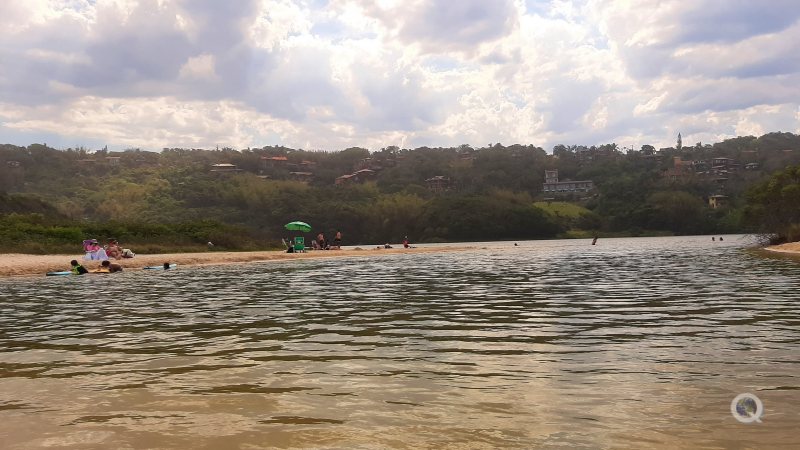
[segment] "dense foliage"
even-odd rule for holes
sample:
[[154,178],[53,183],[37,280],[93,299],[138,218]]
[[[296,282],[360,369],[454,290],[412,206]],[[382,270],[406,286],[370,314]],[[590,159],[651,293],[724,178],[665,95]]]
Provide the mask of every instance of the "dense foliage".
[[793,166],[777,172],[770,178],[752,187],[748,193],[748,203],[745,213],[746,219],[764,233],[776,234],[779,241],[800,241],[800,166]]
[[[535,146],[491,144],[477,149],[470,147],[402,149],[390,146],[374,153],[358,147],[335,152],[316,152],[277,147],[237,150],[165,149],[159,153],[133,149],[117,152],[76,149],[58,150],[37,144],[26,147],[0,145],[0,250],[44,251],[69,247],[87,237],[114,237],[141,247],[198,249],[213,241],[217,249],[244,249],[273,247],[290,234],[281,225],[301,219],[329,236],[341,229],[346,245],[397,242],[405,236],[416,242],[542,238],[565,236],[716,233],[744,231],[749,225],[784,228],[791,217],[759,222],[741,220],[747,198],[751,200],[750,216],[765,214],[773,206],[755,192],[769,191],[763,186],[746,198],[745,191],[773,172],[800,161],[800,137],[789,133],[773,133],[758,137],[740,137],[718,143],[657,150],[649,145],[623,151],[613,144],[592,147],[557,145],[550,154]],[[543,194],[544,171],[556,169],[561,180],[592,180],[596,188],[591,193]],[[723,175],[701,170],[705,162],[715,158],[731,158],[737,169]],[[716,208],[708,207],[712,195],[725,196],[725,203]],[[676,171],[682,161],[692,161],[691,170]],[[343,180],[337,178],[354,173],[359,175]],[[781,207],[792,207],[788,198]]]

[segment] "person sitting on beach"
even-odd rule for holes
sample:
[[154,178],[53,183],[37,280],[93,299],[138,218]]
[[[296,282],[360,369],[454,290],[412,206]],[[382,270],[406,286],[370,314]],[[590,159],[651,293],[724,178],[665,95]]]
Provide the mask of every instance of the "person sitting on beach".
[[384,246],[385,249],[391,249],[392,247],[389,243],[385,243]]
[[89,260],[107,260],[108,257],[104,248],[100,246],[96,239],[92,239],[90,240],[84,241],[84,247],[85,255],[84,259]]
[[119,245],[117,239],[110,238],[108,243],[105,248],[106,253],[109,258],[120,259],[122,258],[122,250]]
[[321,249],[327,249],[327,246],[325,238],[323,233],[321,231],[317,236],[317,240],[319,245]]
[[318,240],[312,240],[312,249],[315,250],[319,250],[321,249],[317,241]]
[[331,249],[339,250],[341,249],[342,235],[341,231],[337,231],[334,240],[334,244],[335,245],[331,246]]
[[71,272],[76,275],[80,275],[88,273],[88,270],[80,264],[79,264],[77,260],[72,260],[71,263]]

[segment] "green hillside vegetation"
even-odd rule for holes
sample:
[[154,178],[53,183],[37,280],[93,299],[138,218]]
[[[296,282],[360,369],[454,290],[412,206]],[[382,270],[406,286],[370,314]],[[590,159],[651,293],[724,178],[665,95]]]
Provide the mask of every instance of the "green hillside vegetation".
[[583,215],[592,213],[591,211],[580,205],[572,203],[557,201],[540,201],[533,204],[535,206],[553,215],[560,217],[576,219]]
[[[37,143],[26,147],[0,144],[0,251],[73,251],[82,239],[115,237],[128,246],[165,251],[202,249],[211,240],[219,251],[276,247],[289,234],[281,226],[292,220],[303,220],[330,236],[340,229],[346,244],[369,244],[400,241],[406,235],[414,242],[541,239],[565,236],[718,233],[768,229],[779,224],[759,223],[745,217],[748,203],[760,201],[747,191],[789,165],[800,164],[800,137],[789,133],[773,133],[758,137],[740,137],[718,143],[657,150],[651,146],[623,151],[614,144],[588,147],[557,145],[550,154],[537,146],[491,144],[481,148],[469,147],[403,149],[392,146],[373,152],[356,147],[334,152],[319,152],[271,146],[238,150],[227,148],[210,150],[170,148],[157,153],[133,149],[118,151],[76,149],[58,150]],[[592,181],[594,188],[588,192],[543,192],[546,170],[557,170],[559,180]]]
[[761,232],[773,235],[773,243],[779,243],[789,241],[800,241],[800,166],[791,166],[775,173],[769,178],[753,186],[747,193],[748,201],[747,206],[744,211],[745,220],[754,226]]

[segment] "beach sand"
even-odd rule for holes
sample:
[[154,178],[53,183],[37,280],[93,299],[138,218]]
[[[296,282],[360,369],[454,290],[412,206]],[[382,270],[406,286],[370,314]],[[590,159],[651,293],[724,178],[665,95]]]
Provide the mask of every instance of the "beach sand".
[[792,242],[784,244],[766,247],[765,249],[769,251],[784,253],[796,254],[800,255],[800,242]]
[[[351,249],[320,251],[311,251],[304,253],[286,253],[282,251],[224,252],[182,253],[145,255],[137,254],[134,258],[111,261],[121,265],[126,270],[136,270],[148,266],[161,266],[165,262],[175,263],[181,266],[193,266],[220,265],[261,261],[364,256],[374,256],[390,254],[413,254],[438,252],[461,251],[472,247],[439,247],[378,249],[368,247],[364,249]],[[44,276],[47,272],[70,270],[70,260],[76,259],[89,270],[99,267],[100,261],[83,261],[83,254],[67,255],[0,254],[0,276]]]

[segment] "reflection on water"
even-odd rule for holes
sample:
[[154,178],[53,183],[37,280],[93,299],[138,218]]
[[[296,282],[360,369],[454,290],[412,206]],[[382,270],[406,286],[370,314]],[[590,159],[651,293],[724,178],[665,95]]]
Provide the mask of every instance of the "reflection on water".
[[[800,264],[792,260],[765,258],[743,250],[746,241],[733,235],[721,243],[705,238],[601,239],[596,247],[583,240],[481,244],[476,251],[276,262],[153,273],[131,272],[109,276],[1,280],[0,290],[0,440],[5,448],[250,448],[273,447],[374,448],[515,448],[775,447],[800,445],[800,365],[797,350],[800,339]],[[743,391],[757,394],[766,408],[762,424],[740,424],[730,414],[730,401]]]

